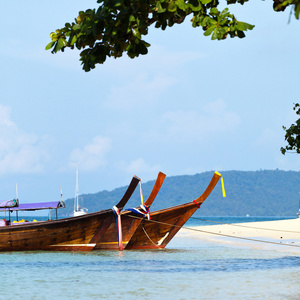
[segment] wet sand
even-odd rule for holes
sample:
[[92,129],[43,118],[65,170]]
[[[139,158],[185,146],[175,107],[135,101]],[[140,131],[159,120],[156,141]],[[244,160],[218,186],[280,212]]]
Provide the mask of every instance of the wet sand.
[[295,252],[295,253],[300,254],[300,218],[295,219],[272,221],[226,224],[218,225],[199,226],[182,228],[178,234],[179,237],[184,237],[201,239],[213,242],[224,244],[231,246],[238,246],[255,248],[260,249],[269,249],[281,251]]

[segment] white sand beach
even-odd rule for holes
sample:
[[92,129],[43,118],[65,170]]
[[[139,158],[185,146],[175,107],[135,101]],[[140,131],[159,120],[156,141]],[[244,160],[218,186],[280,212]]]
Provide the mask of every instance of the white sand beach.
[[272,221],[226,224],[218,225],[199,226],[184,228],[183,227],[177,235],[181,237],[195,238],[225,244],[230,246],[249,247],[259,249],[270,249],[280,251],[285,251],[299,253],[300,255],[300,218],[295,219]]

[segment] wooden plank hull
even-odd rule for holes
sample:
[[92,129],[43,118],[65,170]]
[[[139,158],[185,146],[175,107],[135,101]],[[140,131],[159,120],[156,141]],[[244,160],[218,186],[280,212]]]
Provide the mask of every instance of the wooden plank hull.
[[[103,235],[95,235],[93,242],[96,242],[96,247],[95,245],[94,250],[106,250],[110,249],[119,250],[118,234],[117,227],[117,221],[112,222],[106,231]],[[122,242],[123,248],[125,248],[139,226],[142,220],[142,219],[133,218],[131,211],[123,211],[121,214],[122,236]],[[157,195],[162,185],[165,178],[165,174],[159,171],[156,181],[152,190],[147,200],[145,202],[146,207],[150,207]]]
[[[109,209],[76,217],[49,221],[6,226],[0,226],[0,251],[17,251],[40,250],[63,251],[87,251],[103,249],[119,250],[116,218],[113,210]],[[131,211],[125,211],[121,213],[123,240],[123,249],[151,249],[164,248],[196,210],[197,210],[211,192],[218,181],[220,175],[215,174],[205,192],[198,198],[192,202],[161,210],[152,213],[151,220],[137,218]],[[160,173],[153,189],[145,204],[151,205],[157,194],[163,182],[165,175]],[[130,193],[120,201],[125,203],[124,199],[129,199],[133,186],[130,186]],[[136,186],[138,178],[134,184]]]
[[194,203],[188,203],[188,205],[174,207],[154,212],[151,216],[151,220],[143,219],[130,241],[127,245],[125,249],[127,250],[134,249],[154,249],[165,248],[167,245],[186,222],[193,214],[198,208]]
[[[95,240],[96,239],[92,240],[97,242],[93,250],[118,250],[119,248],[118,237],[117,225],[116,221],[110,223],[110,225],[104,234],[102,234],[99,238]],[[141,221],[140,219],[136,219],[128,216],[131,215],[126,211],[124,211],[125,214],[121,213],[122,235],[122,240],[123,248],[125,248],[127,244],[130,240]]]
[[128,243],[125,249],[127,250],[134,249],[156,249],[165,248],[180,229],[207,198],[215,187],[221,176],[221,175],[216,171],[207,188],[201,196],[192,202],[156,211],[151,214],[151,220],[143,219],[139,225],[131,239]]
[[17,251],[40,250],[65,251],[91,251],[96,244],[91,242],[91,241],[97,231],[108,223],[110,224],[114,219],[114,215],[112,210],[107,210],[82,216],[63,219],[25,224],[5,226],[0,227],[0,251]]
[[[63,251],[90,251],[94,248],[96,244],[95,240],[105,234],[106,231],[115,220],[113,209],[109,209],[79,216],[56,220],[51,220],[43,222],[25,223],[14,225],[0,226],[0,251],[17,251],[40,250]],[[115,208],[120,210],[124,207],[134,191],[140,180],[138,177],[134,176],[131,181],[124,195]],[[113,238],[117,239],[117,235]]]

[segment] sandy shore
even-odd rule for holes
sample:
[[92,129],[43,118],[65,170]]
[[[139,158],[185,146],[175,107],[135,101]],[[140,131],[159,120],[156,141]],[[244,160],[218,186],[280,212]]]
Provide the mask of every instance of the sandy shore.
[[300,218],[292,219],[275,221],[253,222],[203,226],[198,226],[186,228],[182,228],[177,236],[208,240],[208,241],[226,244],[232,246],[245,246],[260,249],[275,249],[279,251],[286,251],[298,253],[300,254]]

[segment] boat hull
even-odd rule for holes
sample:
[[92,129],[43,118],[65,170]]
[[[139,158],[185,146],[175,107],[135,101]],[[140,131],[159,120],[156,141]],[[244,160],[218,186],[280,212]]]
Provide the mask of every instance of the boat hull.
[[[103,234],[96,233],[94,238],[93,238],[92,242],[96,242],[96,247],[95,245],[94,250],[119,250],[120,248],[125,249],[128,243],[131,239],[135,232],[139,226],[142,220],[141,218],[135,218],[131,211],[125,210],[120,214],[122,233],[122,243],[121,248],[119,242],[118,237],[120,238],[118,231],[117,225],[117,221],[111,222],[109,226]],[[156,181],[150,194],[148,198],[145,202],[145,205],[149,208],[155,199],[164,181],[166,175],[159,171]]]
[[63,251],[91,251],[96,244],[91,241],[97,231],[113,220],[114,216],[112,209],[81,216],[68,218],[64,219],[30,223],[25,223],[18,225],[0,226],[0,251],[17,251],[40,250]]
[[[5,220],[2,219],[4,226],[0,226],[0,251],[29,251],[40,250],[63,251],[91,251],[96,245],[95,241],[101,237],[115,220],[113,209],[109,209],[82,215],[56,220],[51,220],[40,222],[27,222],[7,225]],[[134,176],[131,181],[124,195],[114,209],[121,211],[129,199],[140,181],[138,177]],[[113,238],[117,240],[118,238],[116,234]],[[38,209],[34,206],[34,210]]]
[[[93,250],[119,250],[118,232],[117,227],[117,222],[111,222],[104,234],[102,234],[97,238],[97,234],[95,234],[95,239],[91,240],[97,242]],[[130,217],[130,212],[125,211],[121,214],[122,234],[122,240],[123,250],[126,246],[135,232],[141,221],[142,220]]]
[[128,243],[125,249],[129,250],[132,249],[156,249],[165,248],[175,235],[207,198],[213,190],[222,175],[217,172],[215,172],[208,186],[201,196],[196,199],[192,202],[152,212],[151,216],[151,220],[143,219],[131,239]]
[[193,214],[198,208],[194,203],[188,203],[188,204],[161,210],[152,213],[151,220],[143,219],[139,226],[136,230],[133,236],[127,245],[125,249],[127,250],[134,249],[156,249],[165,248],[167,245],[177,233],[180,229]]

